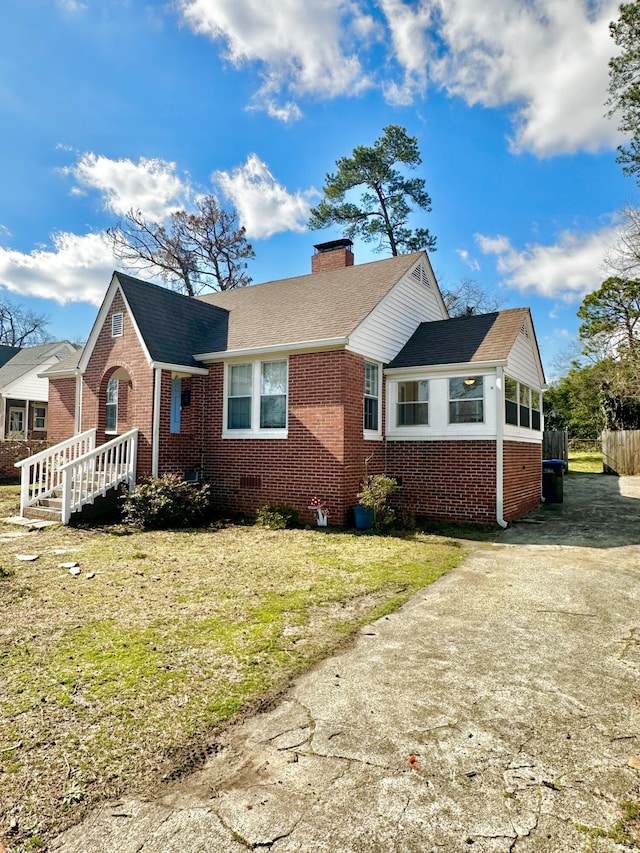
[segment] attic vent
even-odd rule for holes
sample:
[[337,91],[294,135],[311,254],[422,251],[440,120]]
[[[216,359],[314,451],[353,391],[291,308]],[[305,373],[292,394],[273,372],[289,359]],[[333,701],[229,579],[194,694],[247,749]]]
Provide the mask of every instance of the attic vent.
[[118,312],[111,315],[111,335],[113,338],[118,337],[123,335],[123,312]]
[[529,335],[526,322],[522,324],[521,330],[521,334],[525,336],[527,338],[529,338]]
[[430,288],[431,288],[431,283],[421,263],[411,272],[411,276],[419,283]]

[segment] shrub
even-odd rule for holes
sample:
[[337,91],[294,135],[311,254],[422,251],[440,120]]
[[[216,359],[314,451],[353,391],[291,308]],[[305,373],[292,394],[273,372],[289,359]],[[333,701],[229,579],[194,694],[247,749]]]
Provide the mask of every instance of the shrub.
[[358,495],[360,505],[372,509],[374,513],[374,528],[379,531],[387,530],[393,526],[395,519],[395,511],[386,504],[390,496],[397,488],[397,481],[384,474],[377,474],[366,477],[361,491]]
[[299,512],[292,507],[285,504],[269,503],[259,509],[256,515],[256,524],[263,527],[275,530],[296,527],[299,522]]
[[135,487],[134,492],[123,496],[123,515],[124,521],[136,527],[156,529],[197,526],[205,521],[209,507],[209,484],[197,484],[185,481],[176,475],[166,474],[158,478],[150,477]]

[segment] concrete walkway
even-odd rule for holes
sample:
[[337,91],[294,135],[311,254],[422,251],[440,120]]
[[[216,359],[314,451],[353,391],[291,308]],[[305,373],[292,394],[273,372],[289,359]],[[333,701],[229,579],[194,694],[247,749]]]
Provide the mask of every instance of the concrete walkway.
[[630,850],[623,842],[620,804],[640,797],[640,479],[577,474],[565,480],[565,504],[547,506],[502,534],[497,545],[481,548],[456,569],[420,593],[396,613],[364,628],[354,646],[300,678],[277,706],[223,732],[200,770],[162,790],[154,800],[130,797],[104,805],[49,846],[52,853],[242,853],[249,849],[275,853],[395,851],[549,852]]

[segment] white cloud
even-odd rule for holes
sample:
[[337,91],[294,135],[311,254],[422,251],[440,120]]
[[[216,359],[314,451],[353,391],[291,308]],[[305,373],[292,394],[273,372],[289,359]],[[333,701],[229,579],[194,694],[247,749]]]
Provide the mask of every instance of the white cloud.
[[305,96],[324,98],[355,95],[372,86],[379,87],[390,104],[408,105],[425,96],[429,81],[473,105],[512,109],[514,125],[512,148],[543,156],[615,146],[620,141],[615,122],[604,117],[608,83],[608,61],[616,49],[607,24],[618,16],[618,0],[483,0],[363,0],[199,0],[177,0],[183,18],[195,32],[225,45],[225,57],[236,66],[254,65],[264,81],[250,103],[253,109],[264,109],[275,118],[290,122],[301,115],[296,99]]
[[185,207],[192,194],[189,182],[176,173],[176,164],[159,159],[140,158],[137,162],[127,159],[114,160],[91,152],[86,152],[80,156],[76,164],[62,171],[74,177],[78,185],[72,191],[81,194],[89,190],[96,190],[102,195],[105,208],[118,216],[123,216],[132,209],[141,210],[145,216],[154,221],[161,221],[173,211]]
[[279,0],[275,2],[257,2],[253,0],[178,0],[179,7],[186,22],[195,32],[226,44],[226,58],[237,67],[247,63],[257,63],[265,82],[251,104],[254,108],[262,105],[277,117],[282,109],[288,121],[295,116],[297,108],[275,106],[277,93],[288,91],[295,96],[309,94],[322,98],[358,93],[370,84],[369,76],[361,64],[358,53],[375,29],[373,19],[361,10],[356,0]]
[[515,249],[505,236],[490,237],[478,234],[474,236],[483,254],[496,256],[497,270],[506,285],[522,292],[533,292],[541,296],[569,302],[579,301],[588,293],[597,289],[601,284],[605,274],[603,270],[605,258],[610,248],[617,240],[617,230],[613,225],[597,231],[582,235],[566,231],[561,234],[558,241],[552,245],[531,244],[522,250]]
[[472,271],[476,272],[480,270],[480,265],[476,259],[471,257],[467,249],[457,249],[456,252],[461,259]]
[[232,202],[238,212],[240,222],[246,229],[248,238],[267,238],[278,232],[287,231],[305,231],[313,198],[320,196],[315,189],[290,193],[274,177],[265,163],[255,154],[251,154],[244,165],[238,167],[230,172],[216,171],[212,176],[212,180]]
[[[402,64],[409,78],[420,81],[420,65],[428,66],[431,79],[450,93],[461,96],[467,103],[493,107],[512,106],[515,111],[514,149],[531,151],[540,156],[585,149],[591,151],[618,142],[615,123],[604,118],[608,81],[608,61],[615,49],[607,26],[618,14],[618,0],[531,0],[527,3],[510,0],[485,0],[481,5],[475,0],[421,0],[410,7],[398,0],[378,0],[386,14],[398,61]],[[425,28],[430,26],[430,41],[425,40]]]
[[17,294],[55,300],[62,305],[71,302],[87,302],[100,305],[117,262],[114,258],[110,243],[104,234],[92,234],[81,236],[69,233],[60,233],[54,236],[52,249],[37,249],[28,254],[0,247],[0,285]]

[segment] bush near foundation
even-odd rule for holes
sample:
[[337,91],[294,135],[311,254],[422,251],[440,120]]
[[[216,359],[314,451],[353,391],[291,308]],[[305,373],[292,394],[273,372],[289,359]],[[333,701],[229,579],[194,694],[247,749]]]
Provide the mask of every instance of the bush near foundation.
[[203,524],[207,518],[210,503],[209,484],[199,484],[188,482],[174,474],[167,474],[157,478],[150,477],[136,486],[133,493],[123,496],[123,521],[135,527],[149,529],[159,529],[193,527]]

